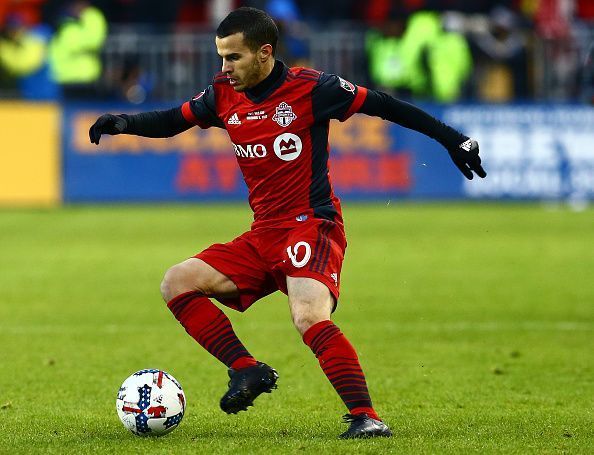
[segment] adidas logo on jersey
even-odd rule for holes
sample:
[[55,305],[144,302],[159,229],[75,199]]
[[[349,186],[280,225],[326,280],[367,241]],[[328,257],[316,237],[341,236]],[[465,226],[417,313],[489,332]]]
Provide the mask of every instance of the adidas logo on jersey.
[[473,140],[469,139],[463,143],[459,145],[460,148],[468,152],[471,150],[472,145],[472,141]]
[[227,123],[229,124],[236,125],[241,125],[242,122],[240,121],[238,116],[237,113],[235,113],[228,119]]

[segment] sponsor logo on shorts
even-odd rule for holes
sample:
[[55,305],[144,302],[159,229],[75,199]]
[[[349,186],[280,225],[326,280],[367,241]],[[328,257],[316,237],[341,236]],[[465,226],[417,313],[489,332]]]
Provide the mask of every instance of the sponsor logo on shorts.
[[302,150],[302,142],[299,136],[291,133],[285,133],[276,137],[273,145],[275,154],[283,161],[291,161],[296,159],[300,154]]

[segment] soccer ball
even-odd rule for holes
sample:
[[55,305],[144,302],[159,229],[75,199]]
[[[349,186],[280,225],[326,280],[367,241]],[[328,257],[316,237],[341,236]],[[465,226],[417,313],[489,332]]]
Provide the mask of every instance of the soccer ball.
[[134,434],[140,436],[160,436],[168,433],[177,427],[183,418],[186,406],[185,394],[179,382],[171,375],[164,371],[156,369],[146,369],[134,373],[127,378],[119,389],[116,401],[116,407],[119,418],[125,427]]

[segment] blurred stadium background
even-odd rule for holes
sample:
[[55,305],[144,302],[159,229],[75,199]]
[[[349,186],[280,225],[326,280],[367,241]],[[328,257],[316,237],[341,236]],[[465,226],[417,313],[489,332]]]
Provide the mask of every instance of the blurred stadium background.
[[127,137],[105,138],[100,148],[89,145],[86,132],[95,115],[108,111],[130,112],[166,108],[182,103],[204,88],[221,65],[213,44],[213,29],[232,8],[245,5],[267,9],[281,26],[279,57],[291,65],[310,66],[348,78],[355,83],[383,90],[416,103],[479,140],[490,178],[483,182],[463,182],[435,144],[416,134],[362,115],[344,125],[333,125],[333,171],[336,188],[343,197],[384,201],[393,197],[409,198],[570,200],[578,208],[594,196],[594,3],[590,0],[510,0],[502,1],[412,0],[328,1],[294,0],[170,0],[3,0],[0,5],[0,116],[3,165],[0,171],[0,204],[58,204],[62,202],[243,199],[246,194],[225,134],[220,131],[190,131],[168,142]]

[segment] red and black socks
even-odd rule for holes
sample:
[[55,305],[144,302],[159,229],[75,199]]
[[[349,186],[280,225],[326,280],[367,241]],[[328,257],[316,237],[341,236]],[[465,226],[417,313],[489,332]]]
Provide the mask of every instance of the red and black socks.
[[366,382],[365,376],[362,370],[355,350],[348,340],[334,323],[328,319],[317,323],[310,327],[303,336],[303,340],[310,348],[319,360],[320,366],[347,407],[352,415],[365,414],[372,418],[380,420],[372,405]]
[[227,366],[236,370],[257,365],[255,360],[237,337],[233,329],[230,321],[224,313],[206,297],[195,291],[191,291],[179,295],[167,303],[168,307],[187,332],[192,337],[211,354]]

